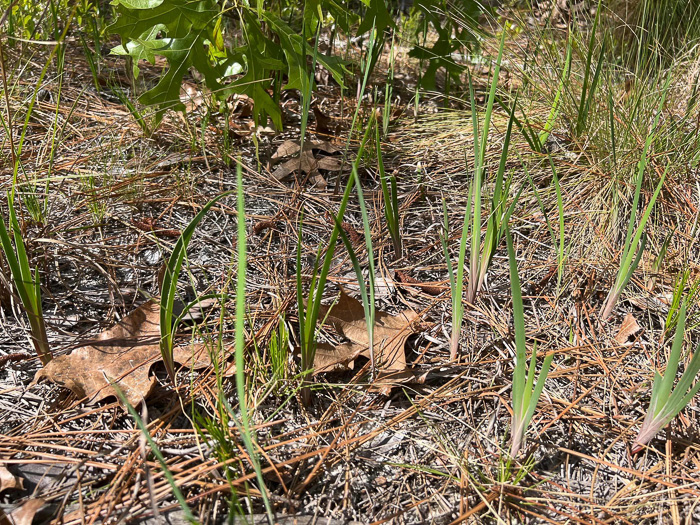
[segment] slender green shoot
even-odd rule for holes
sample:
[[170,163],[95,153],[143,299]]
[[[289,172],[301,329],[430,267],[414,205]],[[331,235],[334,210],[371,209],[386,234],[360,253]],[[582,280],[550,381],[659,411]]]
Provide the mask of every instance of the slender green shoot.
[[[301,160],[303,157],[306,134],[311,101],[313,94],[316,67],[318,52],[318,48],[321,25],[320,20],[317,27],[314,49],[312,59],[311,69],[307,77],[302,80],[302,88],[301,92],[302,102],[302,108],[300,128],[300,152],[299,156],[301,165]],[[302,38],[304,49],[303,56],[306,56],[306,38]]]
[[[464,215],[457,265],[456,276],[450,276],[454,285],[451,289],[453,306],[450,348],[450,356],[452,360],[456,359],[459,352],[459,343],[463,315],[462,294],[464,283],[464,266],[471,222],[470,257],[469,279],[467,285],[466,303],[472,305],[481,288],[494,253],[503,235],[503,229],[514,209],[520,194],[508,208],[506,202],[509,195],[511,178],[504,180],[506,164],[514,119],[514,107],[511,111],[498,169],[482,249],[482,207],[483,187],[486,170],[485,154],[488,144],[488,137],[505,39],[505,31],[501,41],[491,84],[482,131],[480,132],[473,86],[470,76],[469,83],[474,141],[474,175],[469,190],[468,200]],[[446,258],[449,258],[448,250],[445,250]]]
[[537,141],[538,147],[537,151],[541,151],[542,146],[546,144],[557,118],[559,114],[561,96],[569,76],[572,53],[572,48],[570,40],[567,44],[567,51],[563,70],[562,74],[553,103],[543,128],[537,137]]
[[547,355],[544,360],[541,371],[535,384],[536,347],[530,361],[529,371],[526,367],[526,346],[524,312],[521,287],[513,244],[509,229],[506,227],[506,239],[508,248],[513,309],[516,353],[516,360],[512,390],[512,402],[511,447],[510,456],[515,458],[523,445],[528,425],[533,415],[546,380],[554,354]]
[[33,277],[24,243],[20,226],[16,216],[14,197],[12,193],[8,193],[9,227],[12,232],[12,238],[5,225],[4,219],[0,219],[0,244],[11,272],[13,282],[29,320],[32,343],[42,364],[46,365],[52,358],[46,331],[42,305],[40,275],[37,267],[35,268]]
[[[686,268],[676,277],[673,288],[673,292],[671,302],[668,307],[668,312],[664,324],[664,336],[668,334],[677,326],[680,315],[680,309],[683,302],[683,297],[685,294],[685,302],[692,304],[697,304],[700,297],[700,279],[697,278],[690,281],[691,273],[691,268]],[[692,330],[697,327],[697,314],[686,321],[690,321],[689,329]]]
[[550,154],[548,156],[551,168],[552,168],[553,180],[557,200],[558,222],[558,227],[557,266],[557,289],[560,288],[567,256],[568,255],[565,248],[565,232],[564,209],[562,192],[560,183],[556,168]]
[[[308,302],[304,302],[303,289],[301,248],[302,242],[300,224],[298,236],[296,270],[297,306],[299,314],[299,333],[301,360],[301,372],[306,377],[301,393],[302,402],[307,406],[311,401],[311,394],[308,377],[313,367],[316,350],[316,334],[318,317],[327,279],[334,256],[336,244],[341,230],[337,225],[333,228],[323,259],[323,263],[319,269],[320,253],[320,247],[315,260],[308,292]],[[337,217],[343,218],[356,178],[354,174],[348,181],[337,212]],[[369,139],[372,128],[371,122],[366,129],[353,166],[353,173],[355,174],[366,144]]]
[[383,198],[385,219],[393,245],[395,261],[403,257],[402,246],[400,231],[398,196],[396,177],[394,176],[387,177],[384,166],[379,131],[378,125],[376,131],[376,149],[377,161]]
[[219,201],[233,192],[229,191],[217,196],[205,205],[184,230],[176,243],[172,253],[166,264],[166,268],[161,288],[160,309],[160,351],[167,372],[171,380],[175,385],[176,377],[173,355],[174,338],[179,324],[173,322],[173,310],[179,276],[186,253],[187,248],[195,229],[212,206]]
[[[354,135],[355,129],[361,106],[362,95],[364,94],[369,78],[371,69],[370,65],[377,41],[377,34],[375,24],[373,24],[370,34],[366,53],[366,57],[362,64],[363,72],[362,82],[358,93],[357,102],[350,129],[343,154],[343,164],[347,156],[352,138]],[[340,182],[340,177],[336,178],[335,192],[337,193]],[[372,126],[367,126],[366,131],[370,130]],[[360,159],[360,151],[356,159]]]
[[638,452],[687,405],[700,389],[700,382],[693,383],[700,369],[700,352],[697,348],[674,390],[673,386],[677,372],[684,339],[687,306],[685,301],[681,307],[675,334],[666,368],[663,377],[659,372],[655,371],[650,403],[645,419],[635,440],[632,452]]
[[363,221],[363,228],[368,258],[368,283],[366,288],[361,267],[351,242],[342,228],[338,217],[333,215],[335,226],[339,231],[342,240],[350,257],[358,280],[365,317],[368,334],[371,372],[370,377],[370,382],[375,375],[377,363],[375,359],[374,346],[375,302],[375,268],[369,219],[356,167],[352,167],[352,176],[354,180]]
[[671,79],[670,75],[665,84],[653,124],[652,128],[646,139],[638,166],[635,184],[635,191],[625,240],[623,248],[620,266],[615,282],[608,295],[600,311],[600,319],[605,320],[611,315],[616,303],[624,289],[630,280],[642,256],[646,243],[646,237],[643,230],[664,183],[670,164],[666,167],[658,185],[639,222],[636,233],[634,229],[636,220],[637,208],[639,204],[642,183],[649,157],[649,150],[654,139]]
[[648,282],[647,286],[649,290],[653,291],[656,285],[656,278],[660,271],[666,256],[669,244],[675,232],[675,228],[666,235],[666,236],[652,265],[652,275]]
[[389,69],[387,79],[385,85],[385,98],[383,111],[382,130],[382,136],[386,136],[391,118],[391,114],[393,90],[393,86],[395,66],[395,56],[396,52],[395,43],[395,36],[392,32],[392,38],[389,53]]
[[288,375],[287,371],[289,340],[289,335],[283,314],[279,319],[277,329],[272,331],[268,347],[272,371],[272,380],[275,382],[283,381]]
[[146,120],[146,117],[130,99],[124,91],[115,83],[110,82],[108,85],[109,89],[115,94],[121,103],[127,107],[132,116],[143,132],[147,137],[151,136],[153,131]]
[[[487,103],[483,125],[483,129],[480,133],[473,85],[470,79],[469,83],[474,141],[474,175],[470,192],[471,205],[466,208],[472,208],[471,222],[470,269],[466,300],[468,304],[473,304],[477,294],[482,284],[482,275],[485,275],[486,269],[481,267],[483,262],[487,267],[493,253],[489,249],[488,241],[496,232],[487,232],[486,245],[482,255],[481,251],[482,191],[486,171],[485,158],[492,115],[504,46],[505,36],[504,32],[500,43],[498,57],[496,62]],[[511,117],[502,152],[501,160],[502,170],[499,165],[500,183],[498,177],[494,193],[494,200],[507,196],[502,190],[503,175],[512,126]],[[489,221],[490,227],[497,226],[501,217],[496,218],[492,213],[493,221]],[[469,219],[465,213],[465,222],[463,230],[468,227]],[[452,352],[456,354],[454,347]],[[460,256],[462,250],[460,245]]]
[[574,130],[576,136],[580,136],[585,129],[590,112],[591,104],[594,99],[599,82],[602,69],[603,60],[605,56],[605,42],[600,50],[596,66],[593,72],[593,78],[589,81],[593,53],[595,45],[596,31],[600,20],[602,0],[599,0],[595,18],[591,29],[587,52],[581,96],[579,102],[576,124]]
[[235,337],[235,361],[236,371],[235,375],[240,415],[240,424],[231,410],[231,415],[239,428],[242,439],[254,468],[270,525],[274,525],[274,517],[264,481],[255,443],[254,431],[251,426],[248,410],[246,390],[245,359],[245,318],[246,312],[245,299],[247,258],[245,215],[241,161],[237,165],[237,231],[238,263],[236,297]]

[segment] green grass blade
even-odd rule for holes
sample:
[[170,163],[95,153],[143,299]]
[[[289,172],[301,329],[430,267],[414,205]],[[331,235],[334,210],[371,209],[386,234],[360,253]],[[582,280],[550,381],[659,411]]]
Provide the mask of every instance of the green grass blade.
[[245,360],[245,321],[246,309],[245,302],[247,258],[245,212],[242,173],[242,166],[239,159],[237,166],[237,233],[238,262],[236,294],[235,341],[236,388],[238,396],[241,424],[241,435],[254,469],[270,525],[274,524],[274,517],[267,493],[265,482],[263,478],[254,441],[254,436],[248,412],[246,389]]
[[175,373],[173,357],[173,345],[174,337],[177,326],[173,326],[173,311],[174,301],[177,294],[177,284],[179,275],[186,253],[187,247],[195,229],[212,206],[233,192],[229,191],[222,194],[209,201],[192,220],[180,236],[166,265],[161,291],[160,308],[160,322],[161,340],[160,344],[161,354],[167,371],[172,382],[175,383]]
[[516,354],[516,362],[513,381],[513,408],[515,412],[517,406],[522,411],[525,388],[526,366],[526,347],[524,313],[524,309],[520,282],[517,269],[517,263],[511,235],[507,226],[505,233],[508,251],[514,323]]
[[[546,356],[543,362],[542,367],[530,399],[528,408],[525,417],[525,426],[527,427],[534,413],[545,383],[554,355],[551,354]],[[535,353],[533,352],[532,360],[535,361]]]

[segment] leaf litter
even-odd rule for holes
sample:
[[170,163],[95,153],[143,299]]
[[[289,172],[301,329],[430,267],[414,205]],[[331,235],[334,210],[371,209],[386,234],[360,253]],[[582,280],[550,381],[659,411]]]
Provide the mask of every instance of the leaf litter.
[[4,466],[0,465],[0,493],[6,490],[15,489],[19,490],[23,490],[23,479],[14,475]]
[[[354,361],[359,357],[370,358],[369,337],[364,309],[360,302],[346,293],[341,286],[339,299],[331,306],[320,305],[319,314],[340,335],[346,338],[351,342],[334,345],[324,343],[318,345],[314,362],[315,374],[325,372],[349,370],[354,369]],[[369,390],[387,393],[397,384],[412,381],[422,383],[425,379],[425,375],[416,374],[408,368],[405,348],[408,338],[416,333],[415,325],[420,316],[415,311],[408,309],[394,315],[378,310],[375,315],[374,336],[374,359],[379,375]]]
[[[154,392],[157,382],[155,377],[150,374],[151,367],[162,359],[160,351],[160,307],[157,301],[151,299],[125,317],[117,324],[99,334],[95,340],[67,355],[56,357],[35,375],[34,384],[43,378],[68,388],[80,398],[87,398],[87,403],[91,405],[115,394],[111,382],[120,387],[131,406],[138,405]],[[194,370],[206,368],[212,365],[210,351],[205,343],[196,343],[174,348],[174,361]]]
[[299,142],[292,140],[285,140],[278,148],[271,158],[270,162],[273,166],[279,164],[272,174],[274,178],[281,181],[298,170],[308,175],[314,184],[322,188],[326,187],[326,182],[319,170],[330,171],[341,171],[343,164],[339,157],[330,156],[342,151],[328,141],[309,141],[304,143],[303,152]]

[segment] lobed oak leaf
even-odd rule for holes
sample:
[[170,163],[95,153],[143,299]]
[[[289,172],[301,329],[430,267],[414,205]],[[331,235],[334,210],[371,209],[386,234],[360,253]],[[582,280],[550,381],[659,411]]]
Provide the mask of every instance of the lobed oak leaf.
[[[407,340],[415,331],[412,327],[413,322],[418,319],[419,315],[410,309],[395,315],[380,311],[375,312],[374,337],[374,357],[376,366],[380,372],[401,372],[407,368],[406,356],[404,347]],[[355,344],[342,349],[347,353],[353,353],[359,351],[358,355],[370,358],[369,339],[363,305],[359,301],[351,297],[341,288],[340,297],[336,304],[331,307],[321,305],[319,312],[320,318],[326,318],[327,322],[339,333]]]
[[271,173],[276,180],[282,180],[298,170],[313,177],[313,182],[320,187],[325,187],[325,181],[321,176],[318,170],[333,171],[341,171],[342,163],[340,159],[328,156],[318,155],[319,152],[329,155],[339,152],[338,148],[327,141],[305,141],[303,152],[299,142],[288,140],[281,144],[271,158],[271,165],[281,164]]
[[[116,325],[98,335],[96,339],[66,355],[55,358],[36,374],[33,384],[44,378],[70,389],[79,397],[86,397],[88,404],[93,404],[115,394],[111,382],[118,385],[131,405],[136,406],[152,393],[156,385],[156,378],[150,375],[151,366],[162,358],[160,352],[159,304],[154,300],[150,300],[126,316]],[[174,361],[193,369],[205,368],[211,365],[210,351],[203,343],[174,348]]]

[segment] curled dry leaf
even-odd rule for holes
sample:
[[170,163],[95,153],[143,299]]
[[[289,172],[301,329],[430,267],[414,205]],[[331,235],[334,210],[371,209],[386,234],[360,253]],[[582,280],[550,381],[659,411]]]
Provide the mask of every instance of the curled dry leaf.
[[[271,158],[273,164],[279,163],[281,161],[299,153],[301,148],[300,143],[293,140],[285,140],[278,148]],[[304,147],[304,151],[319,151],[330,155],[342,151],[337,147],[327,141],[305,141]]]
[[316,125],[316,132],[321,134],[332,135],[337,135],[341,133],[345,124],[342,119],[334,118],[323,113],[317,105],[312,108],[315,117]]
[[271,159],[271,164],[275,165],[281,163],[272,174],[275,179],[282,180],[297,170],[312,176],[316,184],[326,184],[318,170],[333,171],[340,171],[342,166],[341,160],[337,158],[328,156],[318,156],[320,152],[331,155],[340,151],[337,147],[326,141],[314,142],[305,142],[303,153],[299,143],[288,139],[279,147]]
[[617,334],[614,339],[617,344],[622,345],[626,344],[629,338],[639,332],[641,329],[634,316],[630,313],[628,313],[621,324]]
[[259,221],[254,225],[253,230],[253,235],[258,235],[265,231],[269,229],[275,229],[277,222],[274,217],[273,219]]
[[37,513],[46,503],[44,499],[39,498],[35,498],[27,501],[19,507],[13,510],[8,516],[10,525],[32,525],[34,518]]
[[9,472],[5,466],[0,465],[0,493],[6,490],[12,489],[23,490],[23,480]]
[[[124,318],[115,326],[103,332],[87,346],[76,349],[71,354],[55,358],[36,374],[34,383],[43,378],[66,387],[73,391],[79,397],[88,397],[88,404],[93,404],[107,397],[116,395],[110,382],[116,383],[123,391],[128,402],[134,406],[140,404],[156,387],[156,379],[150,375],[150,368],[156,362],[162,359],[160,352],[159,304],[154,300],[150,300]],[[210,352],[203,343],[174,348],[174,361],[193,369],[205,368],[211,365]]]
[[429,295],[436,296],[440,295],[444,290],[443,286],[433,283],[424,283],[413,277],[407,272],[396,270],[395,275],[398,282],[409,285],[412,285],[418,288],[425,293]]
[[[318,315],[323,318],[339,333],[351,341],[350,343],[336,346],[320,345],[314,363],[316,373],[341,369],[353,369],[354,360],[360,355],[370,359],[369,340],[363,306],[360,302],[346,294],[341,288],[340,298],[332,308],[322,305]],[[413,324],[419,317],[417,313],[407,310],[397,315],[393,315],[380,311],[376,312],[374,330],[374,352],[375,364],[380,372],[387,375],[405,372],[407,367],[405,351],[405,344],[409,336],[414,333]]]

